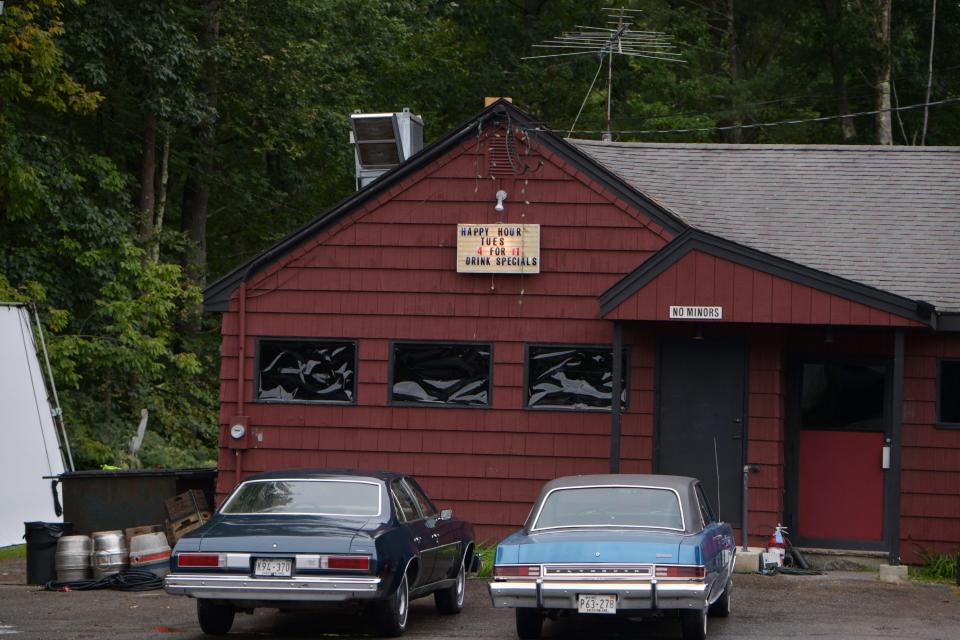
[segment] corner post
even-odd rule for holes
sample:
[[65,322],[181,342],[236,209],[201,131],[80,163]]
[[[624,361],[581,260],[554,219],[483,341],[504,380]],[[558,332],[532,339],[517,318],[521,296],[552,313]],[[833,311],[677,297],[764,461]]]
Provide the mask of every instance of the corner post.
[[618,321],[614,321],[614,338],[613,343],[612,366],[613,372],[611,406],[611,434],[609,467],[610,473],[619,473],[620,469],[621,406],[622,386],[622,369],[623,362],[622,357],[623,347],[622,324]]
[[889,545],[889,565],[896,565],[900,564],[900,504],[901,482],[901,441],[903,410],[904,367],[905,349],[905,336],[902,327],[895,330],[894,341],[893,378],[892,382],[890,431],[886,443],[890,450],[890,462],[886,487],[886,517]]

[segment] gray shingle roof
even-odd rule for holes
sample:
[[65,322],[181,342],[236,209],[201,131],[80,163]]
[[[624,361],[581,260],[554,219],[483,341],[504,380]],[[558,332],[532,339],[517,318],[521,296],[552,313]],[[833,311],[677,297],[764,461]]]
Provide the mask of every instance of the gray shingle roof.
[[940,311],[960,311],[960,147],[920,147],[752,145],[624,143],[573,140],[569,141],[638,190],[694,227],[724,238],[844,278],[916,300],[928,301]]

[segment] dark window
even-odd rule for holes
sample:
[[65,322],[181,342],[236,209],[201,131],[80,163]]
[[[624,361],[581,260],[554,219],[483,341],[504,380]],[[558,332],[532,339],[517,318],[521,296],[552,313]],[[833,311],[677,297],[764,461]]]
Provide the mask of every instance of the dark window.
[[263,339],[259,341],[257,358],[258,366],[257,400],[281,402],[312,402],[353,403],[355,398],[357,348],[355,342],[288,339]]
[[[609,409],[611,405],[613,374],[612,348],[600,346],[548,346],[537,345],[528,347],[527,378],[527,406],[579,409]],[[626,408],[627,388],[627,372],[629,365],[628,353],[624,349],[621,382],[621,406]]]
[[404,486],[398,479],[391,483],[391,490],[399,510],[398,514],[403,521],[414,521],[420,518],[416,505]]
[[941,360],[939,368],[938,397],[939,415],[939,423],[960,424],[960,360]]
[[885,370],[883,366],[839,363],[806,363],[803,367],[802,391],[801,395],[802,427],[812,429],[834,429],[877,430],[883,427],[885,392]]
[[395,343],[393,347],[393,362],[391,396],[391,402],[473,406],[490,405],[491,385],[491,350],[489,344],[474,345],[426,343]]

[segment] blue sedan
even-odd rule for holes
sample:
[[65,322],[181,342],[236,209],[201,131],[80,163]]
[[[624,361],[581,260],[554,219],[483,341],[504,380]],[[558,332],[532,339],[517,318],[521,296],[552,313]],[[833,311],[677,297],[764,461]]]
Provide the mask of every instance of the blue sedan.
[[164,581],[167,593],[196,597],[199,622],[204,633],[220,635],[230,632],[236,612],[251,612],[257,608],[298,608],[348,601],[366,602],[382,636],[400,636],[406,629],[410,600],[433,594],[438,611],[453,615],[463,608],[466,574],[479,568],[471,524],[453,517],[452,510],[438,510],[414,478],[387,472],[368,473],[303,469],[264,473],[247,479],[227,498],[209,523],[180,539],[171,555],[171,572]]
[[706,637],[708,615],[724,617],[730,614],[733,566],[736,549],[731,526],[717,521],[696,478],[658,475],[598,475],[560,478],[545,484],[523,528],[502,541],[497,548],[490,592],[494,606],[515,608],[517,634],[522,639],[540,638],[544,618],[568,613],[640,616],[656,612],[678,612],[685,640],[702,640]]

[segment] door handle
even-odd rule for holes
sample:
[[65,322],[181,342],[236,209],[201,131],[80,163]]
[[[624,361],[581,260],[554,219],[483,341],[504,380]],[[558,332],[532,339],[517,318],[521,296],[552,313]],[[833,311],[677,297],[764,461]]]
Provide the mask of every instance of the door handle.
[[418,536],[414,538],[414,542],[418,544],[420,544],[422,539],[420,536]]
[[438,540],[440,536],[436,533],[435,533],[431,535],[431,538]]

